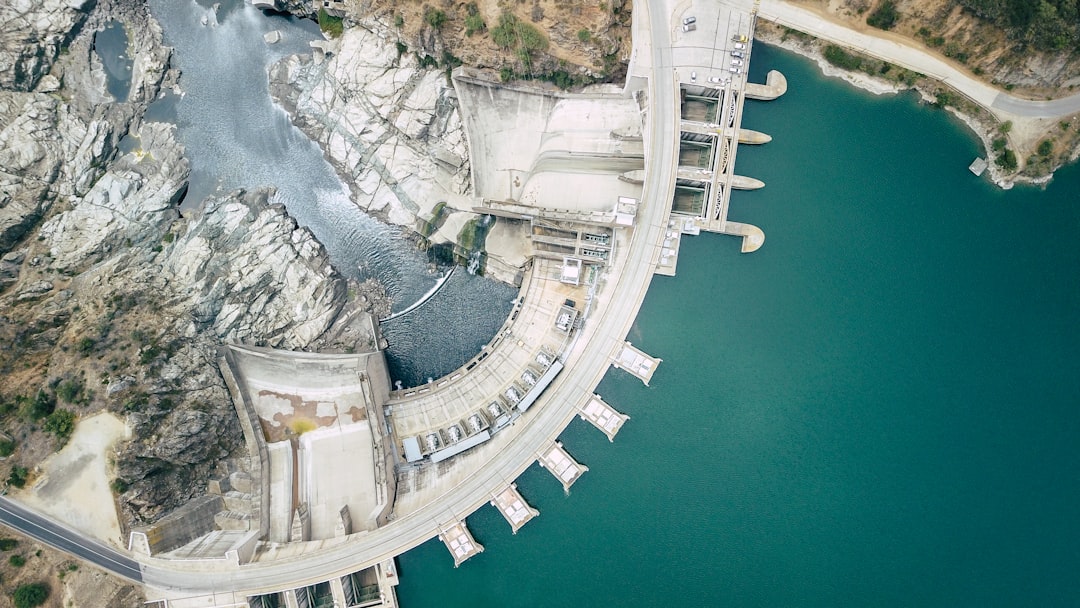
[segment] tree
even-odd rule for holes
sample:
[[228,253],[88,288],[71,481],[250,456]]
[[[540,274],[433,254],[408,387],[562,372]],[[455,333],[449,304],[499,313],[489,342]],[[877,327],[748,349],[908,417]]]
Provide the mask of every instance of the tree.
[[7,480],[9,484],[15,487],[20,488],[24,487],[28,477],[29,471],[24,467],[16,465],[11,468],[8,480]]
[[58,409],[48,416],[45,421],[44,426],[45,431],[53,433],[62,444],[68,439],[74,430],[76,417],[74,412],[66,409]]
[[44,583],[39,582],[20,585],[14,592],[13,597],[15,608],[35,608],[44,604],[49,595],[49,587]]
[[1018,163],[1015,153],[1010,149],[1005,149],[1004,152],[999,155],[996,160],[996,164],[1007,171],[1013,171],[1017,169]]
[[441,29],[442,25],[448,20],[447,15],[441,10],[428,8],[425,12],[424,18],[427,23],[435,29],[437,30]]
[[884,30],[888,30],[894,27],[899,18],[899,14],[894,0],[884,0],[867,18],[867,24],[873,27]]
[[1052,153],[1054,148],[1054,144],[1052,140],[1046,139],[1041,142],[1037,150],[1039,155],[1044,157],[1048,156]]

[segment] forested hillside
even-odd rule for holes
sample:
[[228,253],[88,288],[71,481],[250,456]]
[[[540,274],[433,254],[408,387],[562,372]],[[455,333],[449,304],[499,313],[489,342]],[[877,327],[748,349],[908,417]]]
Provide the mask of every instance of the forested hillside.
[[1039,50],[1050,51],[1071,51],[1080,49],[1080,11],[1077,0],[953,0],[956,4],[971,11],[977,16],[991,21],[1008,32],[1011,38],[1030,44]]

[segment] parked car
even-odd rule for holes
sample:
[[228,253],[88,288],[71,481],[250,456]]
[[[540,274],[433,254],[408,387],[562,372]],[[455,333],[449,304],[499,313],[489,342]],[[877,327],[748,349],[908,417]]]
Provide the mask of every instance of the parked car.
[[733,45],[736,50],[745,50],[746,46],[746,44],[741,42],[735,42],[735,44]]
[[697,75],[696,71],[692,71],[690,77],[690,78],[692,82],[696,82],[697,76]]
[[696,17],[694,16],[690,16],[685,18],[682,20],[683,25],[688,25],[696,23]]
[[741,51],[735,50],[730,52],[733,57],[741,59],[745,57],[745,53]]
[[688,24],[686,24],[682,26],[682,28],[684,32],[688,32],[692,31],[696,29],[696,24],[692,23]]
[[708,79],[710,83],[722,84],[726,84],[729,80],[718,76],[715,76]]
[[730,62],[732,66],[740,67],[742,66],[744,62],[742,60],[738,59],[734,59]]

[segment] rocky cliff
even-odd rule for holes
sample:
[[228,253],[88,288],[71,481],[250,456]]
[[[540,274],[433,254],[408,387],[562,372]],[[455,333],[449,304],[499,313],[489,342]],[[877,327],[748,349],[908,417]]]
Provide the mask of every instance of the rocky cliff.
[[274,95],[289,111],[296,123],[320,145],[352,190],[353,198],[361,207],[392,222],[411,226],[421,209],[429,210],[437,201],[465,193],[469,186],[468,151],[453,89],[444,73],[420,67],[414,55],[396,53],[390,32],[369,30],[359,26],[348,29],[341,38],[330,44],[332,52],[325,61],[313,61],[310,56],[289,58],[275,66],[271,74]]
[[[128,525],[152,521],[205,489],[217,462],[243,447],[238,424],[215,360],[221,342],[234,341],[302,349],[314,343],[341,316],[348,290],[319,243],[272,200],[272,190],[252,190],[209,199],[182,217],[178,207],[185,195],[189,167],[171,125],[143,121],[146,107],[177,74],[169,68],[169,52],[145,4],[136,0],[73,2],[8,2],[0,11],[7,19],[0,40],[0,267],[0,342],[11,346],[0,351],[0,426],[13,440],[14,455],[0,463],[0,478],[23,467],[29,473],[9,477],[17,483],[33,483],[33,467],[59,445],[42,423],[54,408],[84,415],[107,407],[125,416],[134,434],[116,457],[120,518]],[[95,33],[112,19],[126,24],[134,60],[130,95],[122,104],[108,94],[103,68],[93,49]]]

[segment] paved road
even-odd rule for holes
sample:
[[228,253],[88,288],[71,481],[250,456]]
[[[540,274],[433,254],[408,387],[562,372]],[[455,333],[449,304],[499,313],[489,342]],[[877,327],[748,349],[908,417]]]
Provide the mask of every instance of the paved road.
[[131,560],[103,547],[69,541],[79,534],[16,513],[10,524],[33,535],[33,530],[53,528],[50,544],[91,561],[123,577],[141,581],[150,587],[189,594],[204,593],[249,595],[316,583],[363,569],[396,556],[435,537],[438,526],[462,518],[486,504],[494,493],[522,474],[577,415],[578,408],[594,390],[608,368],[617,345],[625,338],[638,312],[654,272],[673,194],[678,126],[677,97],[670,55],[669,24],[666,1],[639,1],[639,10],[646,10],[652,25],[651,51],[654,76],[650,80],[647,130],[650,135],[644,194],[622,271],[603,290],[593,315],[567,357],[566,368],[524,420],[524,430],[489,463],[438,500],[379,529],[350,537],[347,542],[328,542],[321,550],[290,558],[256,562],[241,566],[139,557],[142,562],[142,577]]
[[[936,55],[884,34],[880,36],[857,31],[785,0],[762,0],[759,13],[761,17],[809,34],[822,39],[856,49],[863,53],[941,80],[999,116],[1008,119],[1013,117],[1034,118],[1057,118],[1080,112],[1080,94],[1051,101],[1032,101],[1013,96],[975,78],[957,66]],[[727,4],[749,9],[753,0],[724,0]]]
[[85,536],[27,508],[5,497],[0,497],[0,523],[23,533],[45,544],[81,559],[135,583],[142,583],[143,579],[139,564],[126,555],[95,540]]

